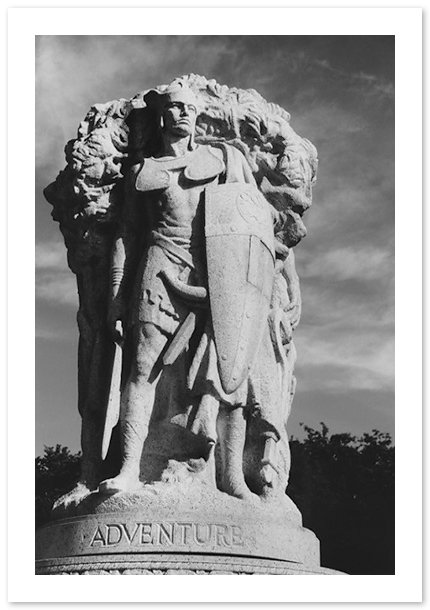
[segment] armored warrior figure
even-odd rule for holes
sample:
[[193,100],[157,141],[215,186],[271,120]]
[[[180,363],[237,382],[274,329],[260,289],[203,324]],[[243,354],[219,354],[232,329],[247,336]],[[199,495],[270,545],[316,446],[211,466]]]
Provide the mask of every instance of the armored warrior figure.
[[[174,383],[178,397],[161,389],[162,399],[174,404],[167,405],[173,419],[182,413],[189,419],[190,403],[196,403],[193,429],[207,438],[208,452],[217,440],[216,424],[217,418],[223,467],[221,481],[224,491],[242,497],[251,495],[243,479],[242,458],[245,440],[245,418],[240,406],[247,406],[251,392],[246,379],[250,370],[239,370],[239,381],[234,377],[235,351],[259,348],[250,339],[255,334],[262,334],[251,325],[264,321],[259,310],[251,321],[252,309],[230,313],[234,327],[228,329],[228,298],[214,291],[224,288],[235,300],[235,268],[242,262],[234,257],[241,247],[228,251],[230,235],[216,243],[216,229],[222,228],[220,219],[233,234],[233,244],[241,239],[245,258],[251,252],[252,260],[244,260],[245,270],[258,288],[262,289],[267,318],[274,272],[273,223],[270,206],[258,192],[251,170],[242,154],[232,147],[198,146],[193,141],[199,102],[193,92],[179,81],[162,93],[151,91],[144,97],[148,107],[155,106],[159,120],[161,145],[155,156],[133,166],[127,178],[125,206],[121,228],[114,245],[112,259],[112,288],[109,319],[113,334],[117,333],[118,321],[122,321],[132,335],[131,369],[122,394],[121,411],[122,466],[119,475],[100,484],[100,491],[107,493],[135,490],[140,484],[140,460],[151,417],[159,417],[155,410],[158,385],[170,383],[162,375],[163,366],[173,365],[177,357],[189,360],[186,392],[181,390],[177,377]],[[139,233],[147,226],[147,248],[139,263],[131,298],[130,321],[127,325],[124,295],[138,247]],[[238,334],[242,314],[250,320],[246,334],[236,338],[229,333]],[[266,245],[252,234],[253,207],[255,216],[254,232],[266,233]],[[215,240],[214,252],[207,246],[210,259],[206,262],[205,241],[205,222],[207,241]],[[241,201],[238,218],[234,218],[232,194]],[[224,286],[216,276],[222,271],[234,279]],[[252,354],[247,354],[248,360],[236,358],[238,367],[252,364]],[[195,337],[194,353],[190,353],[188,342]],[[212,286],[208,286],[208,266],[213,275]],[[223,270],[223,256],[232,268]],[[166,410],[166,403],[157,407]],[[256,296],[243,294],[244,298]]]
[[[144,483],[181,481],[190,474],[202,478],[232,496],[254,502],[285,494],[290,464],[286,425],[295,389],[294,366],[296,355],[291,335],[300,320],[300,291],[292,247],[306,234],[301,216],[311,202],[311,188],[316,176],[316,151],[310,143],[294,134],[288,123],[289,115],[277,106],[268,104],[254,91],[229,90],[194,74],[145,93],[137,101],[152,135],[144,134],[145,145],[131,150],[131,128],[124,127],[131,102],[119,101],[103,111],[92,109],[79,141],[69,151],[69,169],[57,179],[59,191],[71,182],[75,191],[84,190],[86,230],[75,230],[77,214],[72,214],[53,190],[45,193],[54,204],[69,248],[69,260],[76,264],[81,302],[79,320],[81,332],[80,365],[83,464],[79,486],[56,504],[65,506],[96,490],[106,495],[139,491]],[[100,255],[102,273],[95,275],[94,268],[80,262],[89,250],[81,244],[91,238],[101,253],[104,242],[111,249],[107,313],[110,341],[95,310],[105,290],[92,285],[103,281],[106,255]],[[104,396],[103,384],[105,365],[104,347],[113,340],[117,345],[113,369],[116,376],[116,414],[98,408]],[[99,481],[100,468],[113,427],[119,417],[121,458],[115,477]],[[123,199],[113,246],[107,231],[100,231],[100,214],[109,215],[115,197]],[[123,137],[130,130],[129,143]]]

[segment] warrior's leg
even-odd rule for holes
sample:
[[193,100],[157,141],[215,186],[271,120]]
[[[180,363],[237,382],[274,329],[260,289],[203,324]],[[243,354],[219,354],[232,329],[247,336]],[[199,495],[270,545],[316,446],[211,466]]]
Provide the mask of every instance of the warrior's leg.
[[232,408],[222,404],[220,410],[217,424],[222,464],[222,491],[236,497],[255,501],[258,497],[250,491],[246,484],[243,471],[243,456],[246,434],[246,421],[244,417],[243,409],[239,407]]
[[143,323],[140,327],[136,327],[134,331],[135,350],[131,373],[122,394],[120,422],[121,427],[122,463],[121,471],[116,477],[104,481],[99,485],[99,490],[104,493],[116,493],[122,491],[132,491],[140,486],[140,462],[144,445],[148,432],[149,423],[154,403],[156,386],[160,372],[156,369],[159,365],[159,359],[167,341],[167,337],[153,325],[148,323]]

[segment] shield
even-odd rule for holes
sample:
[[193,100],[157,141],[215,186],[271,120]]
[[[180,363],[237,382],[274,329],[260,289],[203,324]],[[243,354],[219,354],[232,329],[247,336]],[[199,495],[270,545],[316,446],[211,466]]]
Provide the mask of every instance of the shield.
[[254,185],[239,183],[227,183],[206,189],[205,205],[205,228],[209,295],[215,343],[218,357],[218,367],[222,388],[228,395],[237,390],[247,377],[256,358],[266,325],[269,312],[275,265],[273,224],[270,205]]

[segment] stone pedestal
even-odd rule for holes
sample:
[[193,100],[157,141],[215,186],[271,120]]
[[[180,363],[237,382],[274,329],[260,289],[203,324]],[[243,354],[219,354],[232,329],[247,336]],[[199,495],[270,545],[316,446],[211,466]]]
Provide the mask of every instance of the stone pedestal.
[[337,574],[320,568],[319,541],[312,532],[302,527],[300,512],[286,495],[281,499],[263,501],[257,499],[253,505],[204,486],[161,486],[153,485],[136,494],[119,494],[107,498],[94,492],[76,507],[69,507],[68,514],[39,529],[36,539],[36,574],[308,574]]

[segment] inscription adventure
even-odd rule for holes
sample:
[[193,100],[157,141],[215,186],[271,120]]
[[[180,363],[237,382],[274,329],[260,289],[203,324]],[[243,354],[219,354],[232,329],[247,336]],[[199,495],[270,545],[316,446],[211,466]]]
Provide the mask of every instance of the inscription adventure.
[[216,524],[200,524],[188,522],[137,522],[133,525],[125,523],[116,523],[99,525],[89,543],[88,547],[106,546],[111,547],[124,543],[130,546],[150,545],[155,546],[187,546],[191,544],[204,545],[213,544],[217,546],[234,547],[240,547],[244,544],[241,526],[236,525]]

